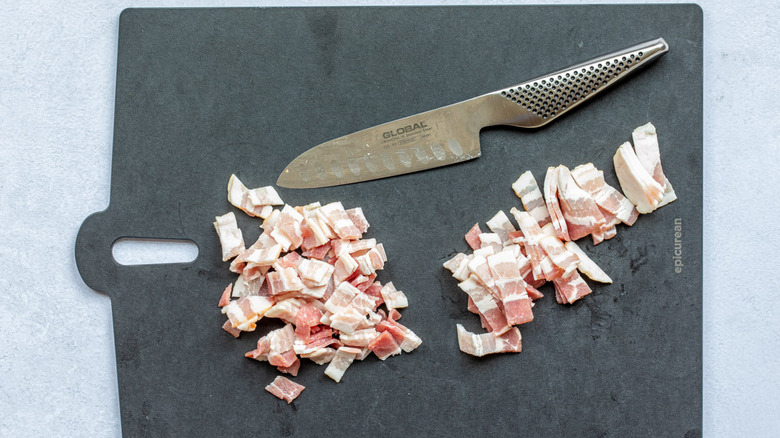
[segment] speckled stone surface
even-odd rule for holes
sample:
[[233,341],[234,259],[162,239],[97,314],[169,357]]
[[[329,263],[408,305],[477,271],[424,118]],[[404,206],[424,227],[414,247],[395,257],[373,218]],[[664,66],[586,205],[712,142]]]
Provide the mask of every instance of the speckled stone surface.
[[[0,206],[4,220],[0,286],[4,300],[0,308],[0,436],[116,436],[120,435],[118,397],[109,299],[85,286],[76,270],[73,250],[77,228],[86,216],[108,206],[118,14],[128,6],[222,6],[224,2],[137,2],[83,2],[65,7],[55,2],[34,2],[4,7],[0,13],[0,149]],[[701,1],[704,12],[705,97],[704,143],[704,436],[772,436],[778,427],[780,349],[776,335],[780,329],[774,310],[780,302],[776,287],[764,280],[774,271],[774,218],[780,212],[771,188],[777,186],[778,126],[773,105],[778,91],[773,79],[778,66],[777,8],[770,1]],[[367,2],[330,2],[334,4],[371,4]],[[297,2],[301,5],[322,5],[317,2]]]

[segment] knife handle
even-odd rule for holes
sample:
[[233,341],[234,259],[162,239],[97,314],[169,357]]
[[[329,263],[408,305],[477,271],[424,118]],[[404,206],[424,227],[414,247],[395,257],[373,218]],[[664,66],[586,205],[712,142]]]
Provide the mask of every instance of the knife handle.
[[574,108],[668,52],[669,46],[662,37],[642,43],[554,72],[490,94],[502,97],[510,106],[493,114],[501,121],[493,124],[501,124],[531,128],[543,126]]

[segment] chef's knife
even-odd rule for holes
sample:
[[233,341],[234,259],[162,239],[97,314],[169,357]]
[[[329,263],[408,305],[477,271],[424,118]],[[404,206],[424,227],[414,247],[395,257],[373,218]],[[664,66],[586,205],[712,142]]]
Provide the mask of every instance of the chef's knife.
[[666,53],[669,48],[665,40],[659,38],[590,60],[513,86],[457,103],[365,129],[318,145],[301,154],[286,167],[277,180],[277,185],[290,188],[314,188],[346,184],[388,177],[466,161],[480,156],[479,131],[485,126],[508,125],[526,128],[540,127],[559,117],[633,72]]

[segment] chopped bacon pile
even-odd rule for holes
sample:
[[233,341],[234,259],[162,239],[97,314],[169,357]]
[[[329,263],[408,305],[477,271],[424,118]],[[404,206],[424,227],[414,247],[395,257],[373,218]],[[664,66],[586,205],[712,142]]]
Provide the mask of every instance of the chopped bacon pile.
[[479,335],[469,332],[461,324],[456,325],[461,352],[480,357],[488,354],[521,351],[521,334],[516,326],[534,320],[533,301],[543,296],[537,289],[547,282],[553,283],[557,303],[571,304],[593,292],[580,273],[597,282],[612,283],[611,279],[574,241],[590,235],[595,245],[616,235],[618,224],[634,225],[640,213],[648,213],[676,199],[674,190],[662,170],[655,127],[649,123],[633,131],[634,149],[628,142],[620,147],[614,157],[615,170],[625,195],[606,183],[603,172],[590,163],[578,166],[571,170],[562,165],[548,168],[542,190],[530,171],[523,173],[511,187],[523,203],[524,211],[514,207],[509,211],[518,224],[517,229],[502,210],[485,223],[490,232],[483,232],[478,222],[464,236],[473,253],[459,253],[443,264],[459,282],[458,286],[468,295],[468,310],[480,316],[482,327],[488,331]]
[[[300,358],[308,358],[320,365],[328,364],[325,373],[338,383],[353,360],[363,360],[373,352],[380,360],[415,349],[423,342],[414,332],[398,322],[400,309],[408,306],[407,296],[390,282],[383,284],[375,279],[388,260],[383,245],[372,238],[362,238],[369,226],[361,208],[346,210],[340,202],[325,204],[315,203],[300,207],[287,206],[271,186],[248,190],[234,174],[228,184],[228,200],[249,215],[263,217],[262,232],[256,242],[246,249],[233,212],[217,218],[215,226],[221,242],[224,262],[231,259],[230,270],[240,276],[223,291],[219,304],[227,319],[222,328],[236,338],[242,332],[253,332],[261,318],[278,318],[287,325],[263,336],[258,340],[256,349],[246,353],[246,357],[270,363],[281,372],[296,376],[300,367]],[[278,379],[265,389],[289,402],[300,392],[289,392],[290,385]],[[274,209],[273,205],[283,205],[282,209]]]

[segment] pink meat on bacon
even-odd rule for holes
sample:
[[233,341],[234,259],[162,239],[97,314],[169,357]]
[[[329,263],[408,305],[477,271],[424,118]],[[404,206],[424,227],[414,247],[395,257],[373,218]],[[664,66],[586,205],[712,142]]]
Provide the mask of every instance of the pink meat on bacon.
[[458,341],[460,350],[467,354],[480,357],[490,354],[513,352],[521,352],[522,348],[522,338],[519,330],[515,327],[500,336],[494,332],[478,335],[467,331],[461,324],[457,324]]
[[561,165],[557,167],[558,177],[559,198],[561,209],[565,218],[569,237],[570,238],[565,240],[577,240],[592,233],[599,233],[606,222],[597,205],[590,195],[579,187],[573,179],[569,170],[566,166]]
[[218,306],[221,307],[227,306],[229,304],[232,293],[233,285],[231,282],[224,290],[219,301]]
[[457,285],[471,297],[479,311],[485,318],[496,333],[501,334],[509,330],[510,327],[502,310],[492,293],[478,281],[472,276]]
[[309,303],[306,303],[299,308],[296,314],[294,322],[295,326],[295,333],[297,338],[306,341],[309,339],[312,327],[319,325],[320,318],[322,317],[322,312]]
[[567,224],[558,201],[558,194],[559,190],[558,183],[559,180],[557,168],[549,167],[546,174],[544,184],[544,196],[547,206],[549,215],[556,234],[561,240],[566,241],[570,240]]
[[393,355],[401,354],[401,349],[399,345],[391,334],[387,332],[382,332],[370,342],[368,346],[381,361]]
[[363,212],[362,208],[357,207],[350,209],[346,210],[346,214],[356,227],[361,233],[365,233],[370,226]]
[[339,202],[333,202],[319,208],[318,212],[324,217],[328,224],[338,236],[342,239],[356,240],[362,238],[362,233],[356,226],[344,209],[343,205]]
[[272,295],[278,295],[292,291],[299,291],[303,288],[303,284],[298,276],[297,271],[293,268],[284,268],[278,271],[269,272],[266,276],[266,280],[268,283],[270,291]]
[[[587,163],[576,167],[570,172],[575,181],[582,189],[586,191],[601,209],[616,217],[621,222],[630,226],[635,222],[638,216],[638,212],[633,204],[618,190],[606,183],[602,171],[598,170],[592,163]],[[607,218],[605,214],[606,222],[615,222],[611,218]]]
[[575,271],[565,278],[560,278],[553,280],[556,293],[556,301],[561,304],[571,304],[588,294],[592,292],[592,291],[579,274],[579,271]]
[[478,222],[465,234],[465,239],[473,251],[481,247],[481,242],[478,236],[483,233],[480,228]]
[[302,255],[309,258],[320,260],[324,260],[326,255],[328,254],[331,249],[331,244],[329,242],[323,245],[317,246],[303,252]]
[[504,314],[509,325],[516,325],[526,323],[533,320],[533,314],[531,308],[531,301],[527,293],[524,281],[521,276],[517,265],[517,261],[511,249],[507,249],[496,254],[487,257],[487,261],[501,295],[501,301],[503,305]]
[[520,198],[525,210],[538,222],[541,227],[551,222],[550,215],[547,206],[537,183],[535,179],[530,171],[526,171],[513,183],[512,187],[516,195]]
[[233,257],[237,256],[245,250],[245,246],[241,231],[238,227],[234,212],[230,212],[222,216],[218,216],[213,224],[218,235],[222,250],[222,260],[226,261]]
[[305,388],[304,386],[291,381],[283,376],[277,376],[272,383],[265,387],[266,390],[278,398],[287,402],[288,404],[298,397]]

